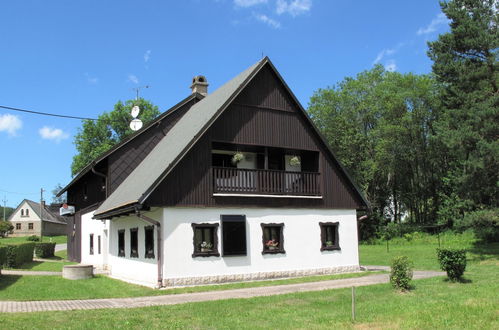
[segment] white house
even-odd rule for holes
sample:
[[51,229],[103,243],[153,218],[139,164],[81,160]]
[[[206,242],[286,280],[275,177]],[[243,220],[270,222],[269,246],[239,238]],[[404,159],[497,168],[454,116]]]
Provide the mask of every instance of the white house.
[[151,123],[85,167],[60,193],[68,191],[68,203],[76,207],[76,214],[68,219],[72,230],[68,242],[69,255],[72,260],[107,268],[113,277],[148,285],[166,286],[187,285],[357,271],[359,266],[356,210],[367,208],[368,204],[269,59],[264,58],[209,95],[206,77],[198,76],[192,80],[192,94],[164,113]]
[[40,204],[25,198],[18,206],[8,219],[12,224],[14,228],[12,233],[8,235],[13,237],[24,236],[29,236],[33,235],[40,236],[42,235],[47,236],[66,235],[66,225],[65,218],[58,216],[59,205],[45,205],[45,203]]

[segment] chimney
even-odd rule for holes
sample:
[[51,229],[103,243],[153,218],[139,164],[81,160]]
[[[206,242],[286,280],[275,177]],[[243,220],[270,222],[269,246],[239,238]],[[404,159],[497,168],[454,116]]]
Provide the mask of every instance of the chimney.
[[203,75],[199,75],[194,77],[192,81],[192,85],[190,87],[192,91],[192,93],[199,93],[205,96],[208,94],[208,84],[206,78],[207,77],[201,76]]

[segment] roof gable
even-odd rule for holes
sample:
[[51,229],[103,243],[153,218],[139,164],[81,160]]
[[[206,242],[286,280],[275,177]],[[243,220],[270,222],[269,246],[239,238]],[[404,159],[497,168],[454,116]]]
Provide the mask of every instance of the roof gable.
[[225,110],[238,96],[261,69],[267,64],[275,73],[283,86],[283,90],[287,92],[310,126],[325,145],[331,156],[352,185],[359,198],[367,207],[367,202],[336,158],[329,147],[296,98],[270,61],[267,57],[265,57],[211,94],[193,106],[177,123],[147,156],[123,182],[103,203],[94,213],[95,218],[104,218],[132,211],[135,207],[139,207],[177,164],[196,142]]
[[[41,219],[40,212],[40,204],[33,201],[32,200],[24,199],[10,216],[8,220],[10,221],[17,212],[24,207],[26,207],[25,205],[29,206],[29,207],[35,214],[38,218],[39,219]],[[46,221],[50,222],[59,223],[65,224],[66,223],[64,219],[57,214],[51,211],[47,205],[46,205],[43,211],[43,217],[42,221]]]

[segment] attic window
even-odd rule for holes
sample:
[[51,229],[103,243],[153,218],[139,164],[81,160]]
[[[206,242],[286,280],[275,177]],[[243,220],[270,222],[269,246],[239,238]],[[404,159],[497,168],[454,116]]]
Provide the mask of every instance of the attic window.
[[28,218],[29,215],[29,209],[26,209],[26,213],[25,213]]
[[21,217],[24,217],[24,209],[21,209]]
[[201,76],[198,80],[200,81],[198,82],[204,82],[204,80]]

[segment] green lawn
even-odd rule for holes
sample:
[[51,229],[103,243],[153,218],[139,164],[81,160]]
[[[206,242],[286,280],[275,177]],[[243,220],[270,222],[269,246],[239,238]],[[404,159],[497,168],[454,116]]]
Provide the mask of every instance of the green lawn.
[[[356,288],[356,323],[351,322],[351,292],[348,288],[318,292],[310,292],[246,299],[237,299],[133,309],[88,310],[84,311],[2,314],[2,327],[6,329],[34,328],[38,329],[67,328],[172,328],[253,329],[322,328],[326,329],[357,328],[408,328],[431,329],[435,328],[464,329],[499,329],[499,280],[497,275],[499,268],[499,243],[477,246],[469,234],[453,237],[449,234],[442,246],[463,247],[469,248],[468,265],[465,275],[466,283],[451,283],[443,277],[414,281],[415,287],[410,293],[398,293],[387,284]],[[413,259],[416,268],[438,269],[435,259],[435,250],[438,244],[432,244],[433,237],[426,237],[409,242],[401,240],[392,242],[388,254],[385,245],[364,245],[360,247],[361,259],[364,264],[388,264],[393,256],[404,253]],[[52,277],[31,281],[44,288],[51,288],[52,292],[43,294],[24,276],[16,279],[5,276],[0,282],[0,299],[33,299],[33,294],[58,297],[77,289],[58,279],[57,286],[50,282]],[[119,286],[126,284],[101,277],[88,281],[88,288],[94,287],[95,292],[121,292]],[[152,291],[136,286],[137,295],[164,294],[160,291]],[[173,289],[177,293],[187,290],[197,291],[201,288]],[[251,284],[261,284],[257,283],[233,284],[227,287]],[[224,286],[212,286],[217,289]]]
[[0,300],[50,300],[83,299],[114,298],[148,296],[222,290],[264,286],[289,284],[357,277],[374,274],[377,272],[363,272],[359,273],[315,276],[287,279],[266,281],[261,281],[215,285],[176,288],[161,290],[157,290],[146,287],[131,284],[104,276],[98,275],[91,279],[74,281],[64,279],[59,276],[29,276],[1,275],[0,288]]
[[[30,242],[25,239],[28,237],[8,237],[6,238],[0,238],[0,245],[3,244],[15,244],[28,242]],[[43,242],[54,242],[58,244],[66,243],[67,241],[67,237],[66,235],[62,235],[60,236],[43,236]]]
[[56,261],[49,259],[46,260],[48,261],[34,261],[27,263],[24,264],[15,269],[7,268],[5,269],[15,270],[38,271],[45,271],[62,272],[62,269],[64,265],[70,265],[77,264],[73,262],[61,261]]

